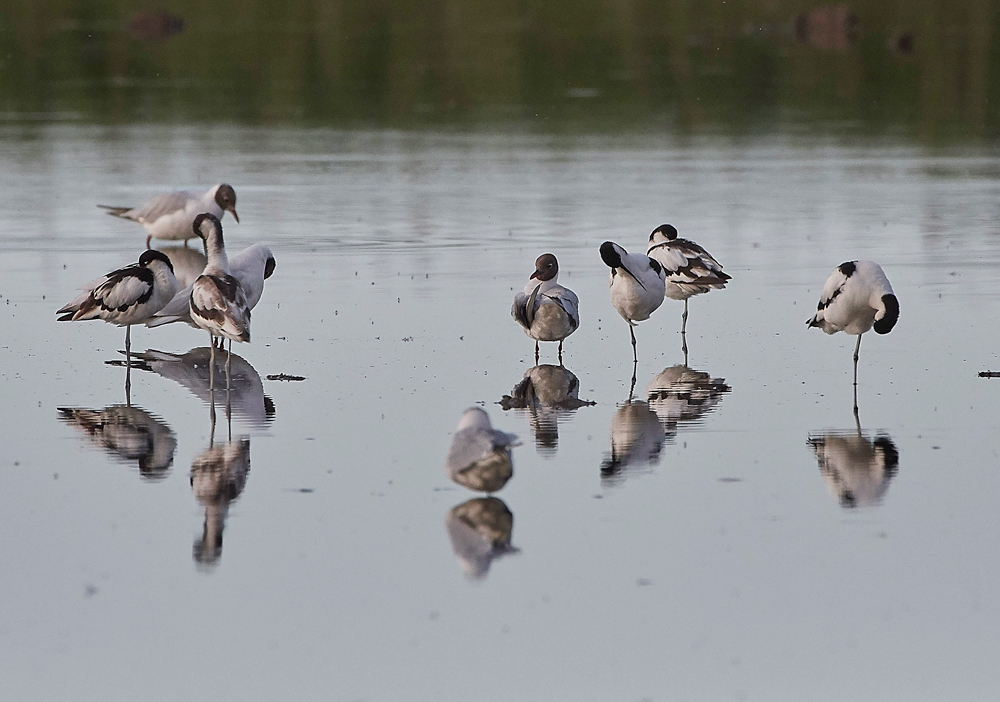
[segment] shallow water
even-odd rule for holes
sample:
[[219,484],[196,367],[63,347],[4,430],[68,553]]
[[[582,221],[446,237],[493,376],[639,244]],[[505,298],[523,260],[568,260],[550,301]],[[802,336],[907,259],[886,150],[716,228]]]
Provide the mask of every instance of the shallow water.
[[[1000,568],[995,559],[999,387],[976,373],[1000,368],[995,339],[999,152],[985,148],[929,150],[887,141],[851,145],[792,136],[750,140],[587,137],[180,127],[6,126],[0,186],[0,380],[4,388],[0,597],[0,672],[10,699],[130,700],[140,688],[146,698],[406,699],[796,699],[839,700],[863,690],[877,699],[987,699],[997,688]],[[253,316],[253,343],[236,348],[230,422],[221,391],[209,402],[204,334],[188,328],[134,329],[132,349],[162,351],[134,370],[128,411],[118,353],[124,334],[105,324],[55,324],[54,311],[88,280],[137,258],[145,237],[140,227],[107,218],[94,204],[134,204],[175,185],[205,186],[224,178],[236,186],[241,223],[224,220],[231,252],[261,240],[272,245],[278,265]],[[611,307],[598,245],[609,238],[635,251],[663,220],[707,247],[734,277],[728,289],[690,300],[687,373],[679,334],[682,306],[670,300],[636,330],[639,357],[634,388],[628,328]],[[500,407],[532,366],[533,344],[509,317],[510,301],[544,250],[558,255],[564,283],[581,297],[582,328],[565,342],[564,365],[578,380],[579,407]],[[902,305],[900,323],[888,336],[866,335],[861,348],[859,441],[852,408],[851,338],[805,329],[823,283],[836,264],[859,256],[882,262]],[[448,481],[443,464],[459,415],[472,404],[486,408],[496,428],[519,435],[512,480],[490,500]],[[544,344],[540,364],[557,365],[555,344]],[[267,380],[283,372],[305,381]]]

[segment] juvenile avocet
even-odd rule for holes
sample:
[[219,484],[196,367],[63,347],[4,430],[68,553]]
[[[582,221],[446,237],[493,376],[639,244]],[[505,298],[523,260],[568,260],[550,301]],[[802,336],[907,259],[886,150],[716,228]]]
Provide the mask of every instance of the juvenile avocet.
[[86,287],[83,293],[57,311],[58,321],[79,321],[100,319],[126,328],[125,343],[127,366],[131,366],[130,341],[130,325],[142,323],[166,305],[177,291],[177,284],[169,258],[160,251],[148,250],[142,253],[137,263],[111,272]]
[[[193,231],[204,240],[208,259],[205,271],[193,284],[190,297],[190,315],[193,322],[199,327],[209,332],[212,343],[210,365],[214,366],[214,337],[221,337],[229,340],[229,352],[231,356],[231,341],[250,342],[250,313],[245,292],[236,278],[231,275],[225,250],[221,222],[213,214],[203,213],[194,218]],[[227,379],[229,371],[229,362],[227,357]]]
[[609,278],[611,302],[629,326],[635,362],[637,361],[636,342],[633,329],[635,322],[646,320],[662,303],[665,293],[665,272],[660,263],[644,254],[631,254],[615,243],[606,240],[600,247],[601,258],[611,269]]
[[579,326],[579,301],[576,293],[557,283],[559,270],[556,257],[552,254],[546,253],[536,259],[535,270],[531,275],[524,291],[515,295],[511,311],[512,316],[524,329],[527,335],[536,340],[535,349],[535,363],[539,358],[539,341],[559,341],[558,353],[561,364],[563,340],[575,331]]
[[[828,334],[833,334],[839,331],[858,336],[853,358],[854,362],[854,385],[857,386],[857,367],[862,334],[873,328],[877,334],[887,334],[892,330],[898,319],[899,307],[898,301],[882,268],[875,262],[863,260],[845,262],[835,269],[824,285],[816,314],[806,322],[809,327],[818,327]],[[856,389],[855,391],[855,411],[857,411]]]
[[[238,280],[247,300],[247,306],[251,311],[260,300],[264,287],[264,281],[272,275],[276,264],[271,250],[265,244],[254,244],[229,259],[229,268],[232,276]],[[200,328],[192,320],[190,312],[190,297],[194,283],[178,292],[166,306],[146,322],[147,327],[156,327],[175,322],[184,322],[195,328]]]
[[156,196],[144,205],[138,208],[98,205],[113,216],[134,221],[142,225],[148,232],[146,247],[150,248],[150,240],[154,238],[165,240],[182,240],[186,242],[195,236],[192,225],[197,215],[201,213],[209,213],[221,219],[228,210],[239,223],[236,207],[236,194],[231,185],[223,183],[214,186],[203,193],[191,191],[178,191],[160,194]]
[[446,459],[446,469],[449,476],[455,482],[471,489],[492,493],[503,487],[512,475],[511,447],[517,445],[517,436],[493,429],[486,411],[473,406],[464,412],[459,423]]
[[726,282],[732,278],[722,271],[722,265],[702,247],[695,242],[678,237],[677,229],[668,223],[658,226],[650,235],[647,255],[656,260],[662,265],[666,274],[665,296],[673,300],[684,301],[684,311],[682,317],[682,334],[686,334],[686,323],[688,316],[688,298],[705,293],[713,289],[724,289]]

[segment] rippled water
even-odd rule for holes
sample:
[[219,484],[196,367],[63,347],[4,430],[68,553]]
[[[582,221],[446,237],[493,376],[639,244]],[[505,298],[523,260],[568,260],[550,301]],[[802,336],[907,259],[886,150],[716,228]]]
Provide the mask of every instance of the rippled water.
[[[995,690],[1000,606],[997,601],[998,383],[976,374],[1000,368],[996,338],[1000,154],[992,150],[927,150],[886,141],[851,145],[790,136],[751,140],[590,137],[211,128],[6,127],[0,176],[0,373],[3,428],[0,669],[10,699],[194,699],[803,699],[841,700],[862,690],[872,699],[988,699]],[[206,186],[224,179],[236,187],[242,224],[224,220],[231,252],[261,240],[273,248],[278,265],[253,316],[253,343],[235,348],[232,393],[209,392],[205,334],[183,327],[132,330],[133,349],[148,350],[125,398],[121,331],[105,324],[56,324],[54,312],[82,284],[137,257],[145,238],[140,227],[106,217],[94,204],[133,204],[175,186]],[[714,254],[734,277],[728,289],[691,299],[685,362],[679,333],[683,306],[670,300],[636,330],[639,358],[634,389],[628,329],[610,305],[599,243],[608,238],[636,251],[660,222],[671,222]],[[859,256],[881,261],[901,302],[901,321],[888,337],[866,336],[860,352],[860,436],[852,412],[851,337],[827,336],[804,325],[833,266]],[[565,342],[563,370],[550,343],[533,369],[533,346],[508,313],[543,250],[559,256],[562,282],[581,297],[582,328]],[[510,482],[491,498],[448,481],[443,464],[462,410],[483,406],[497,429],[519,435]]]

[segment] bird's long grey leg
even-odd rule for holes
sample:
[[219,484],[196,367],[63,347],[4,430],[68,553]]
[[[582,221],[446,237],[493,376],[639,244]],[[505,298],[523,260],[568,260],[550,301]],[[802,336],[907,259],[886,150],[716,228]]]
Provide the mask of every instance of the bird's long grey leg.
[[636,340],[634,334],[634,330],[631,324],[629,326],[631,338],[631,343],[633,347],[633,351],[634,363],[637,363],[637,359]]
[[857,376],[858,368],[859,352],[862,335],[859,334],[853,357],[854,367],[853,390],[854,388],[854,409],[856,415],[858,411],[857,396]]
[[[558,359],[561,367],[562,365],[563,367],[563,358],[562,354],[563,346],[563,340],[560,340],[558,350]],[[536,360],[536,366],[537,364],[537,358]]]
[[213,394],[213,400],[212,411],[214,417],[214,372],[215,368],[214,364],[215,358],[215,346],[214,339],[211,338],[209,371],[210,381],[209,387],[210,391],[210,394]]
[[685,308],[684,306],[684,311],[682,315],[682,334],[686,333],[686,324],[688,316],[688,301],[686,298],[684,301]]
[[539,357],[539,343],[536,339],[535,350],[535,354],[534,358],[535,362],[535,365],[538,365]]
[[127,405],[130,406],[130,386],[131,388],[130,377],[131,362],[130,353],[130,331],[131,325],[126,325],[126,336],[125,340],[126,354],[126,378],[125,385]]
[[633,398],[634,389],[636,384],[637,376],[637,359],[633,365],[633,372],[631,380],[629,397],[627,402],[631,402]]

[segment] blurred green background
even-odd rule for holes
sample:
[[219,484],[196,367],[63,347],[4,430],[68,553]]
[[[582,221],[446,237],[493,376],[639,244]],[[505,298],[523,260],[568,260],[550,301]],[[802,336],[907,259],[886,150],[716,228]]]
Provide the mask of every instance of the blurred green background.
[[0,116],[7,121],[170,122],[198,121],[336,126],[522,128],[556,131],[665,130],[680,132],[762,133],[793,130],[893,135],[925,141],[992,140],[1000,133],[1000,60],[995,39],[998,17],[996,3],[981,0],[856,2],[848,5],[776,0],[548,0],[230,0],[139,3],[122,0],[5,0],[0,6]]

